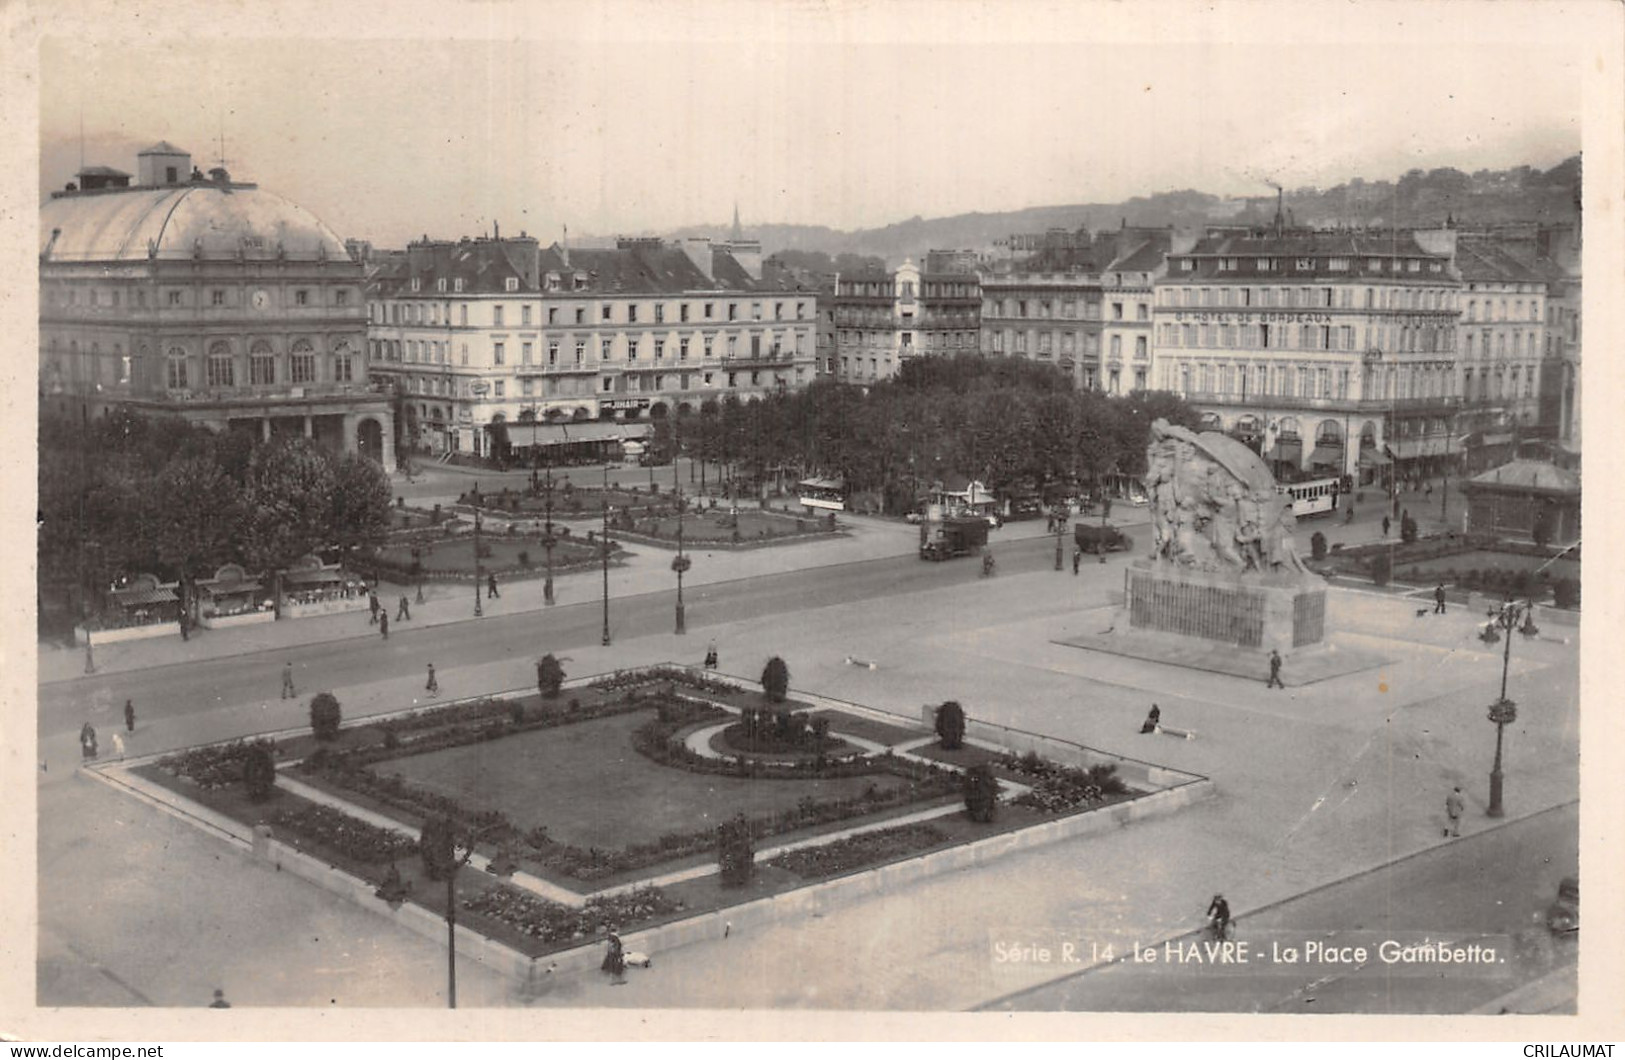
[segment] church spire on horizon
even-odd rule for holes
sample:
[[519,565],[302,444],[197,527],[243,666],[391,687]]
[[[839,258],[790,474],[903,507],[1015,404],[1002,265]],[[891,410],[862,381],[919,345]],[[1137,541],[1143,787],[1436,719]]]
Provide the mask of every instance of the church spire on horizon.
[[738,204],[736,199],[734,206],[731,236],[731,240],[736,242],[742,240],[742,230],[740,220]]

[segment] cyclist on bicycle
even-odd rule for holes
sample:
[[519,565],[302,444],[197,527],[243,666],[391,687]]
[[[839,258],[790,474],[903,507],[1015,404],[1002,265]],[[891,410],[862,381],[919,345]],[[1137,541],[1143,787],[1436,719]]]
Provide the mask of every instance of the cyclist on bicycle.
[[1228,903],[1222,894],[1215,894],[1207,911],[1210,925],[1215,934],[1221,938],[1225,936],[1231,922],[1230,909]]

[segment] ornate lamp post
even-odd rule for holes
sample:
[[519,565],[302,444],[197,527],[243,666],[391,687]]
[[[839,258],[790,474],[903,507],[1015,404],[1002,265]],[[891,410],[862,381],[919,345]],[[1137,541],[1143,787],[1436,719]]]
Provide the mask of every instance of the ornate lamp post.
[[[677,447],[674,443],[673,456],[674,502],[678,515],[677,534],[677,553],[671,564],[672,569],[677,575],[677,598],[675,608],[675,634],[680,635],[686,634],[685,610],[683,599],[683,575],[691,566],[691,559],[685,555],[683,550],[684,508],[677,462]],[[674,431],[678,421],[674,418]]]
[[603,619],[601,641],[602,646],[611,646],[611,635],[609,621],[609,546],[608,464],[603,469],[604,481],[604,500],[602,506],[602,525],[600,547],[602,558],[603,592]]
[[675,633],[679,635],[686,635],[685,612],[683,597],[683,575],[691,566],[691,559],[683,553],[682,548],[683,539],[681,523],[679,523],[678,536],[678,554],[673,558],[671,566],[673,571],[677,574],[677,598],[675,616]]
[[424,603],[423,586],[422,552],[420,546],[414,546],[411,551],[413,562],[416,584],[416,603],[420,604]]
[[1063,571],[1064,523],[1060,520],[1056,520],[1054,570],[1058,572]]
[[551,463],[550,458],[546,468],[544,491],[545,516],[544,533],[542,540],[546,559],[546,569],[544,583],[544,605],[551,605],[555,604],[553,572],[553,552],[556,542],[552,518],[553,483],[551,477]]
[[474,617],[482,617],[481,592],[481,572],[480,552],[481,514],[478,496],[476,495],[474,506]]
[[1502,628],[1504,641],[1500,695],[1497,702],[1491,705],[1488,711],[1488,719],[1496,725],[1497,737],[1494,761],[1490,775],[1490,799],[1486,815],[1493,817],[1504,816],[1503,801],[1503,736],[1505,726],[1517,720],[1516,704],[1506,696],[1512,634],[1520,614],[1527,613],[1530,606],[1528,601],[1504,603],[1495,621]]

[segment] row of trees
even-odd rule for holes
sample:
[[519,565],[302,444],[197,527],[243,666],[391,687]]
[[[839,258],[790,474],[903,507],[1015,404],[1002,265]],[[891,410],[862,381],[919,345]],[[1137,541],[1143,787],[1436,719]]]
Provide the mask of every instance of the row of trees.
[[87,422],[72,417],[41,413],[39,456],[39,558],[41,587],[75,588],[94,602],[118,576],[146,572],[185,583],[210,575],[222,564],[236,561],[252,571],[275,570],[314,550],[377,543],[388,529],[391,491],[383,470],[364,457],[334,455],[300,437],[263,442],[249,434],[154,420],[121,410]]
[[676,454],[735,467],[750,481],[761,481],[777,469],[796,475],[818,473],[842,478],[852,492],[879,492],[888,511],[907,508],[922,490],[954,473],[977,479],[996,490],[1076,480],[1095,484],[1114,474],[1142,475],[1150,422],[1159,417],[1194,429],[1200,418],[1187,404],[1168,392],[1137,392],[1122,398],[1072,389],[1069,377],[1050,366],[1022,359],[961,356],[908,360],[896,377],[866,390],[826,382],[745,404],[732,397],[704,403],[697,413],[656,421],[652,442],[655,458],[665,462]]

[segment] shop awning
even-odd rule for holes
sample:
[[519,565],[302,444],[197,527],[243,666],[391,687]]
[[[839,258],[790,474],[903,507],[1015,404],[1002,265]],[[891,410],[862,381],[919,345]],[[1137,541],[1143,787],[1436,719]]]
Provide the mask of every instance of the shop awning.
[[1395,459],[1414,459],[1424,457],[1444,456],[1448,454],[1450,446],[1450,438],[1433,436],[1429,437],[1396,440],[1388,443],[1388,450]]
[[1300,439],[1278,439],[1270,454],[1272,459],[1297,461],[1302,456],[1302,443]]
[[1343,450],[1341,445],[1330,446],[1322,445],[1317,445],[1313,450],[1310,457],[1310,466],[1323,465],[1341,467],[1343,462]]
[[1391,465],[1392,461],[1387,454],[1373,447],[1368,447],[1361,450],[1358,461],[1361,467],[1381,467]]
[[179,599],[171,588],[155,588],[152,589],[114,590],[111,594],[115,602],[121,606],[145,606],[159,603],[172,602]]
[[289,585],[321,584],[342,582],[345,577],[336,569],[318,569],[316,570],[292,570],[285,573],[284,578],[285,583]]
[[256,581],[243,581],[217,585],[212,585],[202,582],[198,583],[200,589],[214,596],[223,596],[237,593],[257,591],[261,589],[260,583]]

